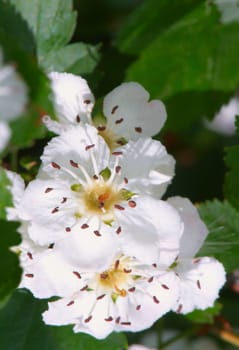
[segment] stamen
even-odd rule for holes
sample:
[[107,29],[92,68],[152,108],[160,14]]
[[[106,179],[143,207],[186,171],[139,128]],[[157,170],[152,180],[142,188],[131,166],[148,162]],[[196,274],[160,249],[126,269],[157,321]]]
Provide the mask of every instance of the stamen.
[[201,285],[199,280],[197,280],[197,286],[200,290],[201,289]]
[[100,300],[104,298],[106,294],[103,294],[99,296],[95,299]]
[[193,260],[193,263],[197,264],[198,263],[202,260],[199,258],[197,258]]
[[70,231],[71,233],[71,228],[69,227],[65,227],[65,231],[69,233]]
[[72,167],[78,168],[79,167],[77,162],[73,161],[74,160],[70,160],[70,163]]
[[87,145],[85,148],[86,151],[90,150],[91,148],[95,147],[95,144],[90,144],[92,145]]
[[171,289],[166,285],[164,284],[161,284],[162,288],[166,289],[167,290]]
[[96,175],[97,174],[93,175],[93,179],[98,180],[100,178]]
[[87,319],[84,320],[85,324],[86,323],[90,322],[93,317],[91,314]]
[[154,297],[153,295],[153,301],[157,304],[161,303],[160,302],[155,295]]
[[104,126],[99,126],[97,127],[98,131],[103,131],[107,128]]
[[33,256],[31,252],[27,252],[27,257],[28,255],[29,259],[33,260]]
[[115,207],[115,208],[122,211],[126,209],[125,208],[117,204],[113,206]]
[[125,184],[128,184],[128,180],[125,176],[124,179]]
[[115,261],[114,269],[117,270],[120,264],[120,261],[118,260]]
[[132,271],[132,269],[128,269],[124,268],[123,271],[126,273],[131,273]]
[[150,283],[153,281],[154,277],[152,275],[148,280],[149,284]]
[[80,123],[81,120],[79,115],[77,115],[76,118],[76,122],[79,123]]
[[80,289],[80,291],[84,291],[88,289],[88,285],[85,285],[84,287]]
[[140,127],[135,127],[135,131],[138,133],[142,133],[142,128]]
[[48,247],[48,249],[53,249],[55,244],[53,243],[51,243]]
[[121,326],[122,325],[130,326],[131,324],[131,322],[121,322]]
[[128,200],[128,204],[131,208],[135,208],[136,206],[136,202],[132,200],[130,200],[129,202]]
[[96,236],[100,237],[101,235],[99,231],[97,230],[95,230],[93,231]]
[[116,119],[115,124],[119,124],[123,122],[123,120],[125,119],[121,118],[117,120]]
[[85,229],[89,228],[89,225],[85,223],[86,224],[82,224],[81,227],[81,229]]
[[120,234],[122,230],[121,227],[122,226],[119,226],[116,231],[117,234]]
[[103,319],[107,322],[109,322],[113,321],[113,317],[112,316],[108,316],[110,317]]
[[116,113],[114,112],[120,107],[117,105],[113,107],[111,113],[112,114]]
[[119,156],[119,155],[123,155],[123,152],[119,151],[114,151],[116,152],[112,152],[112,155]]
[[141,309],[141,305],[137,305],[136,308],[137,312],[138,311]]
[[70,306],[74,304],[74,301],[73,300],[71,301],[66,305],[69,306]]
[[59,207],[55,207],[51,212],[53,214],[59,212]]
[[151,265],[155,268],[157,268],[157,264],[155,263],[154,263]]
[[88,105],[89,104],[91,103],[91,100],[87,99],[88,100],[84,100],[83,102]]
[[134,287],[132,287],[128,289],[129,292],[133,292],[137,289]]
[[121,166],[116,166],[115,171],[118,175],[121,169]]
[[62,204],[66,202],[67,200],[67,198],[65,197],[63,197],[61,203]]
[[33,278],[34,276],[34,274],[30,273],[26,273],[25,276],[29,278]]
[[73,271],[73,273],[77,278],[81,279],[81,276],[79,272],[75,271]]
[[183,305],[181,303],[176,311],[178,313],[180,313],[182,311]]
[[101,279],[107,279],[108,278],[108,274],[106,273],[101,273],[100,276]]
[[117,325],[118,324],[120,323],[120,317],[117,317],[115,321]]
[[51,187],[45,189],[45,193],[48,193],[52,191],[53,189],[54,188],[49,188]]
[[61,169],[60,165],[55,162],[51,162],[52,167],[59,170],[60,169]]

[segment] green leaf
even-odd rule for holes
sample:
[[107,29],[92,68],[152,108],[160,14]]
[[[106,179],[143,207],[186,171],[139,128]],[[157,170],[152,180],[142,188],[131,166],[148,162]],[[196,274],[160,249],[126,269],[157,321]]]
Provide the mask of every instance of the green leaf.
[[23,0],[10,0],[11,3],[15,5],[16,9],[18,10],[28,23],[33,32],[36,41],[38,57],[40,62],[43,60],[47,52],[57,50],[68,43],[74,31],[76,20],[76,13],[72,9],[72,0],[33,0],[29,1]]
[[229,169],[229,172],[226,174],[224,190],[226,198],[228,199],[233,206],[239,210],[239,188],[238,184],[239,164],[239,145],[237,145],[226,149],[226,151],[225,162]]
[[220,314],[222,307],[222,306],[220,303],[216,302],[213,307],[208,308],[205,310],[195,310],[192,312],[186,315],[186,316],[190,321],[201,324],[213,324],[214,322],[214,317]]
[[12,197],[11,192],[7,189],[9,188],[7,187],[11,185],[11,181],[8,178],[4,169],[0,168],[0,219],[6,219],[6,207],[12,206]]
[[[158,18],[167,18],[168,26],[157,34],[149,44],[139,52],[139,58],[129,67],[126,78],[127,81],[139,81],[150,93],[153,98],[160,97],[166,104],[169,113],[168,126],[171,130],[185,129],[195,120],[203,116],[212,117],[221,104],[226,102],[231,94],[237,89],[239,78],[239,67],[238,63],[239,47],[239,22],[233,22],[225,24],[220,22],[221,16],[217,7],[211,2],[201,0],[200,5],[190,7],[190,2],[183,1],[185,11],[169,20],[169,14],[171,2],[163,2],[164,5],[159,12],[155,3],[154,16],[158,13]],[[147,40],[141,35],[140,39],[143,44]],[[155,27],[149,25],[148,32]]]
[[209,230],[209,234],[203,246],[197,256],[213,256],[222,262],[227,272],[230,272],[239,267],[239,213],[231,204],[226,201],[222,202],[218,200],[214,200],[212,201],[208,201],[199,206],[199,211],[202,218],[206,224]]
[[7,37],[8,40],[14,42],[14,45],[17,46],[27,52],[33,53],[35,47],[34,36],[29,28],[27,23],[11,4],[2,0],[0,3],[0,24],[1,22],[0,31],[0,43],[1,41],[1,37]]
[[37,55],[39,63],[46,72],[57,71],[61,72],[65,71],[77,74],[87,74],[92,72],[99,58],[98,50],[98,46],[89,45],[82,43],[67,44],[70,40],[73,34],[76,24],[76,13],[73,9],[73,0],[51,0],[50,2],[47,0],[33,0],[29,1],[23,0],[10,0],[28,23],[33,32],[35,39],[37,51]]
[[65,350],[122,350],[127,347],[125,338],[123,334],[113,334],[104,340],[97,340],[90,336],[85,334],[74,334],[72,330],[72,326],[57,327],[45,326],[41,319],[41,313],[48,308],[47,307],[46,303],[42,301],[34,299],[29,293],[23,290],[17,290],[14,294],[10,301],[4,309],[0,311],[0,332],[1,346],[3,349],[14,350],[50,350],[50,349]]
[[121,51],[130,54],[140,54],[141,50],[145,49],[150,43],[165,31],[176,22],[183,18],[187,13],[191,11],[203,1],[199,0],[180,0],[182,1],[174,0],[169,1],[167,0],[150,0],[144,2],[134,13],[130,16],[121,30],[117,39],[116,44]]
[[63,72],[65,71],[80,75],[91,73],[95,67],[99,59],[98,47],[92,45],[81,43],[74,43],[61,48],[56,51],[51,51],[42,62],[43,68],[48,72],[54,71]]
[[19,243],[19,236],[16,232],[17,227],[16,223],[11,223],[4,221],[0,220],[0,254],[1,258],[0,271],[0,305],[2,308],[2,304],[6,301],[10,294],[18,285],[20,281],[21,273],[21,269],[20,269],[17,256],[9,250],[10,247]]

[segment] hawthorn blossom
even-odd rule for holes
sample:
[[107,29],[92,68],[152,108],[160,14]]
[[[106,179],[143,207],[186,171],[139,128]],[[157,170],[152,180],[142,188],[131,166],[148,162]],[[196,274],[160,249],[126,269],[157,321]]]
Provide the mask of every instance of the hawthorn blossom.
[[124,83],[117,87],[104,98],[103,105],[103,116],[96,121],[91,119],[91,114],[94,104],[94,98],[85,80],[78,76],[71,74],[54,72],[49,75],[52,85],[57,118],[59,122],[51,120],[47,115],[44,119],[46,126],[51,130],[58,134],[65,130],[66,128],[83,122],[92,123],[96,125],[100,134],[104,137],[110,148],[113,149],[126,143],[130,140],[136,140],[140,137],[150,137],[158,133],[162,127],[166,119],[166,111],[163,103],[159,100],[153,100],[149,102],[149,94],[141,85],[135,82]]
[[29,184],[24,194],[19,210],[19,214],[22,219],[29,221],[29,237],[38,244],[43,245],[54,243],[71,259],[88,255],[87,261],[97,259],[103,261],[107,252],[116,245],[120,244],[125,254],[143,259],[148,263],[161,263],[168,266],[173,262],[178,253],[179,240],[182,230],[182,222],[177,212],[170,204],[152,197],[153,192],[160,195],[171,178],[169,170],[175,162],[166,152],[160,142],[149,139],[140,139],[135,142],[131,142],[123,148],[111,153],[103,138],[98,135],[96,129],[91,125],[80,126],[80,125],[52,139],[46,147],[42,156],[42,166],[41,175]]
[[92,272],[87,273],[74,271],[72,273],[79,284],[77,290],[67,297],[48,303],[48,310],[43,313],[43,319],[45,323],[53,325],[63,325],[74,324],[74,332],[83,332],[88,333],[100,339],[105,337],[114,331],[139,331],[149,327],[159,318],[164,314],[170,310],[178,296],[178,287],[176,275],[162,271],[162,276],[159,276],[156,266],[144,265],[135,258],[126,256],[122,254],[118,254],[107,269],[98,273]]
[[18,117],[23,111],[25,107],[27,100],[27,89],[25,84],[20,78],[17,74],[14,67],[10,65],[3,65],[3,54],[0,48],[0,152],[6,147],[11,135],[11,131],[7,123],[8,122]]
[[172,197],[167,201],[177,209],[184,224],[184,230],[180,240],[179,256],[171,267],[171,271],[174,271],[179,281],[179,298],[175,304],[174,309],[176,312],[185,314],[197,309],[205,309],[212,306],[218,297],[219,290],[221,289],[225,282],[225,271],[223,265],[213,257],[194,257],[201,247],[208,234],[208,231],[205,225],[200,218],[196,209],[188,199],[179,197]]

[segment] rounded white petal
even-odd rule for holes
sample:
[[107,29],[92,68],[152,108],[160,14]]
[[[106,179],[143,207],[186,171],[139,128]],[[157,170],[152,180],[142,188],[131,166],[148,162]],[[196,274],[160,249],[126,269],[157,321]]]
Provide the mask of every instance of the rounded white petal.
[[75,324],[74,331],[77,332],[82,332],[90,334],[99,339],[103,339],[113,331],[114,327],[114,322],[107,322],[103,320],[107,318],[108,308],[108,299],[104,298],[96,303],[93,314],[92,313],[92,318],[89,322],[85,322],[89,316],[90,308],[95,304],[96,298],[95,292],[84,292],[86,293],[81,293],[80,297],[73,299],[74,303],[71,304],[72,300],[71,298],[66,299],[62,299],[55,302],[48,303],[48,310],[43,313],[43,319],[45,323],[53,325],[62,325]]
[[[36,179],[29,184],[26,189],[20,203],[18,212],[21,219],[29,221],[29,236],[37,243],[41,245],[49,244],[59,239],[64,238],[66,234],[65,229],[67,227],[71,227],[75,222],[74,216],[75,208],[75,204],[71,200],[72,196],[71,192],[64,182],[58,180],[58,182],[51,180],[44,180]],[[66,197],[69,201],[65,200]]]
[[130,190],[136,193],[140,193],[149,194],[160,198],[166,190],[167,185],[171,182],[174,172],[175,161],[173,157],[168,154],[164,146],[158,141],[147,138],[141,138],[136,141],[131,141],[119,151],[122,151],[123,156],[120,162],[122,169],[122,178],[125,177],[128,179],[128,186]]
[[140,84],[133,82],[123,83],[108,94],[104,100],[103,111],[107,119],[107,128],[120,138],[121,136],[127,140],[135,140],[142,136],[150,137],[158,133],[162,127],[166,119],[166,112],[164,104],[159,100],[153,100],[149,102],[149,94]]
[[201,247],[208,234],[208,230],[206,226],[203,221],[202,221],[196,208],[190,201],[189,199],[181,197],[172,197],[167,200],[178,212],[184,224],[184,229],[183,234],[180,240],[180,246],[179,259],[188,258],[193,258],[198,251]]
[[0,152],[2,152],[4,150],[8,143],[10,139],[11,135],[11,130],[8,125],[7,123],[0,121]]
[[207,257],[203,257],[190,262],[180,262],[175,270],[177,273],[180,280],[180,296],[174,308],[175,311],[185,314],[197,309],[205,309],[212,306],[219,295],[219,291],[225,283],[225,271],[223,265],[215,259]]
[[[107,167],[109,158],[109,150],[103,138],[98,135],[97,131],[93,126],[87,125],[84,127],[79,125],[65,132],[59,136],[52,139],[46,147],[41,158],[43,163],[43,170],[49,173],[52,173],[52,177],[60,176],[64,179],[69,179],[72,183],[80,178],[84,181],[86,180],[85,176],[81,169],[84,168],[91,177]],[[77,162],[81,168],[77,168],[71,165],[71,161]],[[52,166],[52,162],[58,164],[63,169],[57,169]],[[89,149],[86,147],[88,146],[92,147]],[[66,172],[65,169],[69,169]]]
[[93,95],[90,90],[86,80],[78,76],[68,73],[63,73],[53,72],[49,74],[51,82],[53,93],[55,108],[57,116],[62,124],[77,124],[81,122],[89,122],[90,114],[93,108],[95,100]]
[[99,226],[95,223],[95,228],[93,222],[91,221],[88,229],[82,229],[78,223],[67,235],[64,239],[57,241],[54,248],[62,257],[66,261],[72,265],[75,266],[82,271],[102,271],[107,268],[116,254],[118,247],[116,239],[116,235],[112,234],[112,229],[104,225],[100,232],[101,236],[95,235],[94,231],[97,231]]
[[182,222],[176,210],[166,202],[146,196],[142,196],[135,199],[136,206],[132,208],[129,206],[122,211],[120,210],[115,213],[116,218],[121,227],[121,232],[119,236],[122,249],[125,255],[135,256],[138,259],[147,263],[157,263],[164,266],[168,266],[173,263],[178,254],[179,248],[179,243],[183,228]]
[[57,252],[54,248],[41,247],[34,245],[34,243],[29,240],[24,240],[22,244],[18,247],[21,251],[20,257],[21,265],[23,270],[22,279],[19,288],[26,288],[30,290],[36,298],[46,298],[54,296],[60,296],[62,297],[70,295],[76,290],[82,288],[82,283],[77,274],[79,272],[66,262]]
[[17,74],[13,66],[7,65],[3,65],[2,54],[0,50],[0,120],[4,120],[6,121],[14,119],[20,115],[24,110],[25,106],[27,102],[27,88],[25,84]]
[[130,346],[129,346],[128,350],[157,350],[155,349],[146,347],[142,345],[138,344],[134,344]]

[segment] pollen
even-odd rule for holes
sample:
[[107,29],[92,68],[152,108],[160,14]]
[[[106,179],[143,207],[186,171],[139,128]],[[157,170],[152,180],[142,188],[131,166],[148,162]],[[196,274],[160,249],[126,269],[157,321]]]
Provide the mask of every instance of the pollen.
[[99,215],[104,214],[110,211],[113,209],[115,204],[120,201],[121,197],[119,191],[115,190],[113,186],[107,185],[105,182],[101,183],[97,182],[99,181],[95,181],[94,184],[89,187],[84,193],[83,199],[85,206],[86,210]]

